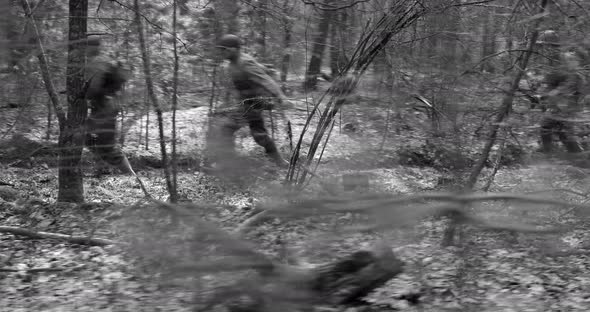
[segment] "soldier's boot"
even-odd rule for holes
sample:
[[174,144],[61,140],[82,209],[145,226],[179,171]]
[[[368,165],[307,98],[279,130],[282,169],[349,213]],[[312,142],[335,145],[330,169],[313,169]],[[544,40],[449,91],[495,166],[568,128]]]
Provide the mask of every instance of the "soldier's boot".
[[206,140],[206,158],[205,156],[203,171],[209,174],[215,174],[227,169],[231,170],[231,165],[236,163],[237,155],[235,148],[235,132],[241,127],[238,123],[232,119],[222,115],[216,115],[210,122]]
[[558,133],[558,137],[569,153],[579,153],[583,152],[582,146],[579,144],[573,129],[572,125],[564,122],[561,127]]
[[255,141],[261,146],[265,148],[266,153],[275,163],[275,164],[281,168],[285,168],[289,166],[289,162],[284,159],[280,153],[273,140],[269,136],[268,134],[264,133],[254,133],[253,136]]
[[267,153],[273,160],[278,167],[283,168],[288,168],[290,163],[282,157],[282,155],[278,151],[274,152],[267,152]]
[[551,153],[554,151],[553,134],[553,128],[548,125],[542,125],[541,128],[541,146],[540,151],[544,153]]

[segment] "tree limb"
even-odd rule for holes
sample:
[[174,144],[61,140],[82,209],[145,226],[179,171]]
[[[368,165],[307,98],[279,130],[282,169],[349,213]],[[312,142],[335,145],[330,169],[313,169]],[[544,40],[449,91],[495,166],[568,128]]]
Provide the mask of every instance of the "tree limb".
[[21,5],[25,12],[26,16],[30,19],[35,32],[36,40],[39,51],[37,55],[42,76],[43,81],[57,116],[60,126],[65,125],[66,115],[64,110],[60,103],[51,78],[48,63],[43,44],[41,40],[41,35],[39,30],[37,24],[30,6],[28,0],[21,0]]
[[368,2],[370,0],[357,0],[350,3],[346,5],[339,6],[333,5],[329,3],[324,2],[320,3],[317,1],[307,0],[303,0],[301,1],[305,4],[311,5],[316,8],[320,10],[327,11],[336,11],[345,9],[353,7],[357,5],[357,4],[364,3]]

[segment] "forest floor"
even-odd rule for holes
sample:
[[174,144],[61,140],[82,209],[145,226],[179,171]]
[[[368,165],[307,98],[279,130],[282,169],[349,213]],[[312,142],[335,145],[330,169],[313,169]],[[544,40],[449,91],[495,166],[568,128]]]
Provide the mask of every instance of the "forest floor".
[[[1,148],[0,181],[12,185],[0,187],[0,225],[24,227],[40,231],[100,237],[125,242],[124,246],[84,246],[46,239],[35,239],[0,233],[0,305],[3,311],[193,311],[196,293],[204,292],[216,275],[190,271],[183,265],[196,262],[208,246],[195,226],[177,224],[169,213],[150,206],[132,207],[144,196],[133,178],[116,174],[94,177],[90,170],[91,157],[85,154],[85,186],[87,205],[53,204],[57,196],[57,170],[52,164],[51,153],[40,155],[40,146],[29,148],[29,155],[13,142]],[[510,219],[538,225],[566,225],[572,229],[564,234],[521,234],[516,242],[510,234],[484,232],[469,226],[459,247],[440,247],[444,222],[427,219],[415,226],[396,228],[372,234],[339,233],[335,229],[356,224],[355,216],[347,213],[294,220],[277,219],[256,227],[245,237],[273,259],[284,262],[285,250],[289,250],[304,263],[320,263],[370,246],[385,239],[406,265],[404,272],[366,297],[373,311],[590,311],[590,252],[585,249],[590,239],[587,229],[586,212],[550,205],[524,205],[498,201],[473,207],[475,213],[490,219]],[[383,126],[387,118],[382,106],[357,103],[346,108],[330,139],[317,175],[336,186],[344,194],[340,179],[344,173],[363,173],[370,177],[370,191],[404,194],[444,190],[439,181],[449,174],[433,168],[401,165],[396,152],[400,146],[423,141],[424,135],[417,132],[428,121],[418,114],[408,113],[402,118],[405,132],[397,136],[393,125],[389,137],[383,140]],[[279,188],[286,172],[271,165],[244,127],[237,135],[237,147],[246,167],[241,180],[230,182],[199,171],[207,120],[207,106],[184,109],[178,113],[180,168],[178,183],[181,195],[194,203],[193,212],[229,232],[246,219],[254,208],[273,201],[273,191]],[[578,202],[586,201],[590,176],[586,170],[564,162],[530,158],[524,164],[500,168],[489,191],[519,193],[556,189],[538,195]],[[161,169],[151,167],[149,159],[160,157],[155,117],[151,115],[148,146],[146,150],[145,117],[128,130],[126,150],[151,195],[165,201],[168,197]],[[304,101],[296,103],[301,110],[288,113],[296,139],[305,121]],[[277,141],[286,154],[289,150],[282,120],[277,120]],[[307,196],[322,196],[322,191],[317,183],[311,183]],[[25,137],[41,142],[43,131],[28,131]],[[408,295],[418,295],[419,303],[407,300]],[[485,169],[482,180],[489,177],[491,169]],[[306,136],[303,151],[311,140]],[[360,306],[345,311],[361,311]],[[579,195],[558,190],[578,191]]]

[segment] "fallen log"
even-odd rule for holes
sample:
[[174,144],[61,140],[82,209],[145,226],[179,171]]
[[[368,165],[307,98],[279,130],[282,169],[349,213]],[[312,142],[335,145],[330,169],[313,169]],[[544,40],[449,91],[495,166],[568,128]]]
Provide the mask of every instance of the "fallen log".
[[354,303],[359,301],[365,296],[399,274],[403,271],[404,263],[395,256],[389,246],[377,249],[357,251],[331,262],[307,268],[292,266],[277,265],[274,276],[254,277],[237,282],[231,286],[218,289],[197,311],[210,311],[214,306],[222,305],[232,312],[257,311],[277,311],[295,305],[299,308],[310,307],[316,305],[337,305]]
[[365,251],[358,251],[351,254],[334,262],[322,265],[312,269],[310,276],[310,287],[323,303],[338,304],[347,304],[355,302],[359,300],[394,277],[403,272],[404,263],[395,256],[390,248],[380,248],[379,250]]
[[77,236],[63,234],[35,231],[27,229],[17,227],[9,226],[0,226],[0,233],[7,233],[17,235],[25,236],[30,238],[41,239],[54,239],[64,241],[69,243],[85,245],[96,246],[104,246],[116,244],[118,243],[108,239]]

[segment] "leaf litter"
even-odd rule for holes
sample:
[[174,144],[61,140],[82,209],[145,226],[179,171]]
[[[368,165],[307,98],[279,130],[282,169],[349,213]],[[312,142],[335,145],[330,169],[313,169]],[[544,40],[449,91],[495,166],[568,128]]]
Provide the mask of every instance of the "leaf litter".
[[[203,237],[197,239],[200,230],[176,223],[169,215],[157,210],[129,211],[126,207],[137,202],[143,196],[133,179],[118,175],[86,179],[86,196],[91,205],[86,209],[45,204],[34,212],[26,209],[26,201],[36,197],[45,203],[56,201],[57,171],[44,165],[28,169],[1,167],[3,180],[16,184],[19,200],[11,193],[1,198],[4,209],[0,213],[6,222],[62,233],[94,234],[131,243],[128,247],[111,246],[101,247],[78,246],[46,240],[18,239],[10,235],[0,234],[0,268],[15,270],[0,273],[1,305],[15,311],[192,311],[195,292],[222,281],[221,275],[203,273],[199,276],[182,276],[182,264],[196,257],[214,254],[217,250]],[[490,218],[510,215],[530,221],[572,224],[573,231],[560,237],[519,237],[517,245],[503,234],[483,232],[467,227],[466,241],[459,247],[442,248],[439,244],[445,222],[428,219],[413,228],[394,229],[377,233],[341,233],[335,236],[333,230],[357,222],[354,214],[306,217],[295,220],[277,219],[259,226],[247,235],[264,253],[280,261],[286,261],[286,252],[296,256],[301,263],[321,263],[371,245],[377,240],[386,239],[400,258],[408,264],[405,272],[364,298],[377,311],[396,309],[407,311],[476,310],[483,311],[585,311],[590,309],[590,257],[585,254],[567,254],[585,247],[589,238],[583,229],[585,212],[567,211],[560,207],[532,207],[492,203],[475,209]],[[391,193],[412,193],[436,189],[439,173],[435,169],[398,166],[393,160],[383,164],[384,157],[375,157],[362,152],[378,145],[380,139],[367,140],[361,133],[373,133],[368,128],[351,135],[336,130],[318,174],[337,178],[345,173],[362,173],[370,176],[371,187]],[[229,231],[246,218],[255,208],[268,201],[267,185],[280,182],[280,172],[259,176],[247,187],[232,185],[197,171],[179,173],[180,192],[193,202],[208,201],[212,205],[203,205],[195,213]],[[571,179],[566,166],[539,163],[520,168],[503,169],[498,172],[492,191],[530,192],[546,189],[570,189],[585,193],[586,178]],[[164,199],[168,197],[159,171],[146,169],[139,173],[154,197]],[[184,126],[186,154],[201,149],[203,137],[196,122]],[[239,148],[245,157],[259,158],[256,145],[243,134]],[[199,108],[183,112],[179,119],[189,120],[205,115]],[[556,192],[555,196],[567,200],[581,200],[573,194]],[[311,183],[310,187],[316,191],[319,185]],[[393,154],[385,148],[381,155]],[[303,123],[290,115],[298,126]],[[555,250],[567,252],[552,256]],[[236,276],[230,274],[224,278],[230,280]],[[284,149],[287,142],[279,138]],[[362,308],[350,308],[346,311],[355,311]]]

